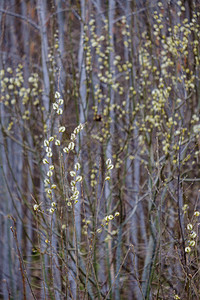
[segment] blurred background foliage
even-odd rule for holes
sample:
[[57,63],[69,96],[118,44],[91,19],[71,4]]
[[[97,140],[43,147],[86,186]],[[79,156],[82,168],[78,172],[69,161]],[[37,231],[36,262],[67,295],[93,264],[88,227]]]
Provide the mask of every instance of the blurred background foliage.
[[[163,1],[132,0],[0,0],[0,219],[0,299],[199,299],[200,292],[199,255],[199,184],[200,124],[199,120],[200,94],[199,44],[200,36],[200,4],[198,0]],[[80,176],[76,183],[79,197],[72,198],[74,190],[71,175],[73,170]],[[45,156],[45,147],[50,137],[54,137],[52,144],[52,156]],[[52,167],[51,185],[45,180],[49,164],[43,164],[46,157]],[[53,111],[53,105],[59,100],[55,97],[58,90],[63,112]],[[76,131],[75,146],[69,144],[74,130],[79,124],[83,124],[83,129]],[[62,151],[66,147],[71,147],[71,151]],[[60,131],[60,126],[66,126],[64,131]],[[77,163],[82,167],[76,169]]]

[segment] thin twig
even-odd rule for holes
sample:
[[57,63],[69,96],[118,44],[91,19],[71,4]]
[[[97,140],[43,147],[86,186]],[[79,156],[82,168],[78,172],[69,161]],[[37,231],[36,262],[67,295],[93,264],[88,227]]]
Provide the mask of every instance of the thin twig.
[[30,19],[26,17],[23,16],[23,15],[12,12],[4,9],[0,9],[0,13],[6,14],[20,19],[25,22],[26,22],[36,29],[37,30],[39,31],[40,29],[40,27],[34,22]]
[[107,294],[106,295],[105,300],[107,299],[113,287],[118,276],[125,261],[127,257],[131,247],[131,245],[130,245],[123,260],[118,272],[115,277],[115,278]]

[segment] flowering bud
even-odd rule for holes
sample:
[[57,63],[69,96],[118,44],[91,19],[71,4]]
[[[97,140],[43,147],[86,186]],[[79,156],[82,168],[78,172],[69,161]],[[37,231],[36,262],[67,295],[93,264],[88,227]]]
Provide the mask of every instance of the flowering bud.
[[59,107],[57,103],[53,103],[53,109],[56,110],[59,108]]
[[62,125],[59,129],[59,132],[64,132],[65,131],[65,127],[63,126]]
[[52,152],[48,152],[47,155],[47,157],[52,157]]
[[79,170],[81,166],[80,165],[78,162],[76,163],[74,168],[76,169],[74,170]]
[[193,229],[193,225],[192,224],[188,224],[187,227],[188,230],[192,230]]
[[187,253],[191,252],[191,248],[190,247],[186,247],[185,250],[186,254]]
[[63,111],[60,107],[57,111],[57,114],[60,115],[64,112]]
[[44,146],[47,147],[49,146],[49,141],[48,140],[44,140]]
[[47,177],[44,181],[45,186],[46,185],[50,184],[50,181]]
[[70,171],[70,175],[73,177],[76,176],[76,172],[72,171]]
[[50,177],[54,174],[53,173],[52,171],[48,171],[47,174],[48,177]]
[[75,145],[73,142],[70,142],[68,146],[69,149],[72,150],[74,149]]
[[64,101],[63,99],[59,99],[58,102],[59,105],[61,105],[65,102]]
[[43,160],[43,164],[49,164],[48,160],[45,158]]
[[77,182],[81,182],[82,180],[82,176],[77,176],[76,181]]
[[69,153],[69,149],[70,148],[66,147],[64,149],[63,147],[63,152],[68,153]]
[[107,166],[107,169],[110,170],[114,168],[115,167],[111,164]]
[[73,142],[75,140],[76,136],[73,132],[71,135],[71,138],[70,138]]
[[60,93],[57,91],[56,90],[55,97],[56,99],[60,98]]
[[55,145],[59,146],[60,144],[60,140],[56,139],[55,141]]
[[33,208],[35,211],[38,210],[39,206],[40,205],[35,204],[33,207]]
[[107,158],[106,165],[110,165],[111,163],[111,159],[109,158],[108,160]]
[[198,216],[196,217],[200,216],[200,212],[199,211],[195,211],[194,214],[194,216]]
[[45,151],[46,149],[46,152],[52,152],[51,148],[50,147],[46,147]]

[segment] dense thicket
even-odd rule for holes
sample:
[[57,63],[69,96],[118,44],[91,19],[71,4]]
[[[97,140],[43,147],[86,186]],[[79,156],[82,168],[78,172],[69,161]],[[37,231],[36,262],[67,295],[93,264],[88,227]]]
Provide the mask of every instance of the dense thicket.
[[199,42],[200,38],[200,5],[198,0],[171,1],[125,0],[0,0],[0,200],[0,299],[199,299],[200,291],[199,233],[198,229],[200,212],[199,185],[200,124],[199,120],[200,94]]

